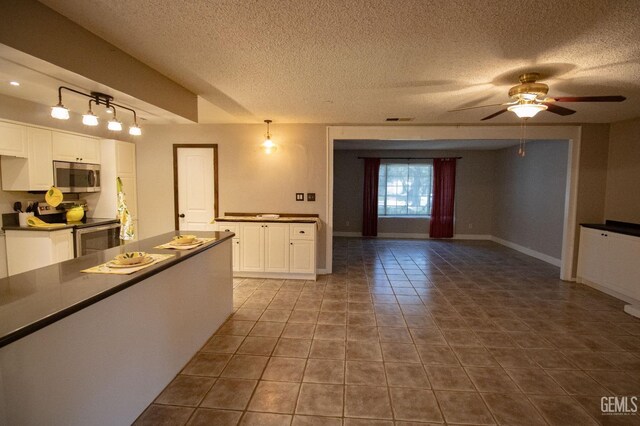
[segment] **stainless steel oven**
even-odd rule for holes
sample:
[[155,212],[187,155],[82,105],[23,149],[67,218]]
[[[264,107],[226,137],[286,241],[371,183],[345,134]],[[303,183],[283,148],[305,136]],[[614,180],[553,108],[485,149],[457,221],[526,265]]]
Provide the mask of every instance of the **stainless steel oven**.
[[79,257],[85,255],[115,247],[120,245],[120,223],[111,223],[109,224],[78,227],[74,230],[75,238],[75,257]]
[[100,191],[100,165],[96,164],[78,163],[73,162],[53,161],[54,185],[60,189],[63,193],[87,193]]

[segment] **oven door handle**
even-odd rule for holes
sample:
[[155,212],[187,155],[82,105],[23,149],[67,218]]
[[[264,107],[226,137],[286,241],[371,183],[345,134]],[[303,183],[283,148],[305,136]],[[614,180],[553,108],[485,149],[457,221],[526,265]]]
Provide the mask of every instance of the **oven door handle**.
[[98,226],[91,226],[89,227],[76,229],[76,233],[78,234],[82,234],[90,232],[95,232],[112,229],[120,227],[122,225],[119,223],[115,223],[111,224]]

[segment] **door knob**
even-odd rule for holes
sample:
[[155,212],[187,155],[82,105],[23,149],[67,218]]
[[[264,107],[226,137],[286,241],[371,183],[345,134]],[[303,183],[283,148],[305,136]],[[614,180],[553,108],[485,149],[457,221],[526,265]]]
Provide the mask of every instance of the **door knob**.
[[183,213],[181,214],[179,214],[180,219],[181,218],[184,218],[185,216],[185,214]]

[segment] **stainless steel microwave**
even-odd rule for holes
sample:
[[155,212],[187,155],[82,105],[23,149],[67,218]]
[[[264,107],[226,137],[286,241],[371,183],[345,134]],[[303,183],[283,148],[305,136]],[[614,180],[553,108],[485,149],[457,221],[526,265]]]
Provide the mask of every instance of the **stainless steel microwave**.
[[79,163],[73,162],[53,161],[54,185],[63,192],[80,193],[100,192],[100,165],[96,164]]

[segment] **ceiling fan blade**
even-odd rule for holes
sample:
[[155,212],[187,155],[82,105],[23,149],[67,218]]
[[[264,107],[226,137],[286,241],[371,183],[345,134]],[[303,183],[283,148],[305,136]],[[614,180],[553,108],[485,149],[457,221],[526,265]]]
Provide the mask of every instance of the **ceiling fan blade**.
[[547,111],[550,112],[563,116],[574,114],[576,111],[574,110],[550,103],[543,103],[548,107]]
[[621,102],[627,99],[623,96],[586,96],[584,97],[562,97],[550,98],[557,102]]
[[491,119],[505,112],[507,112],[507,110],[506,108],[499,111],[481,119],[481,121],[483,121]]
[[501,106],[514,104],[510,102],[511,103],[506,103],[492,104],[476,106],[466,107],[450,110],[447,112],[454,112],[466,110],[481,108],[488,107]]

